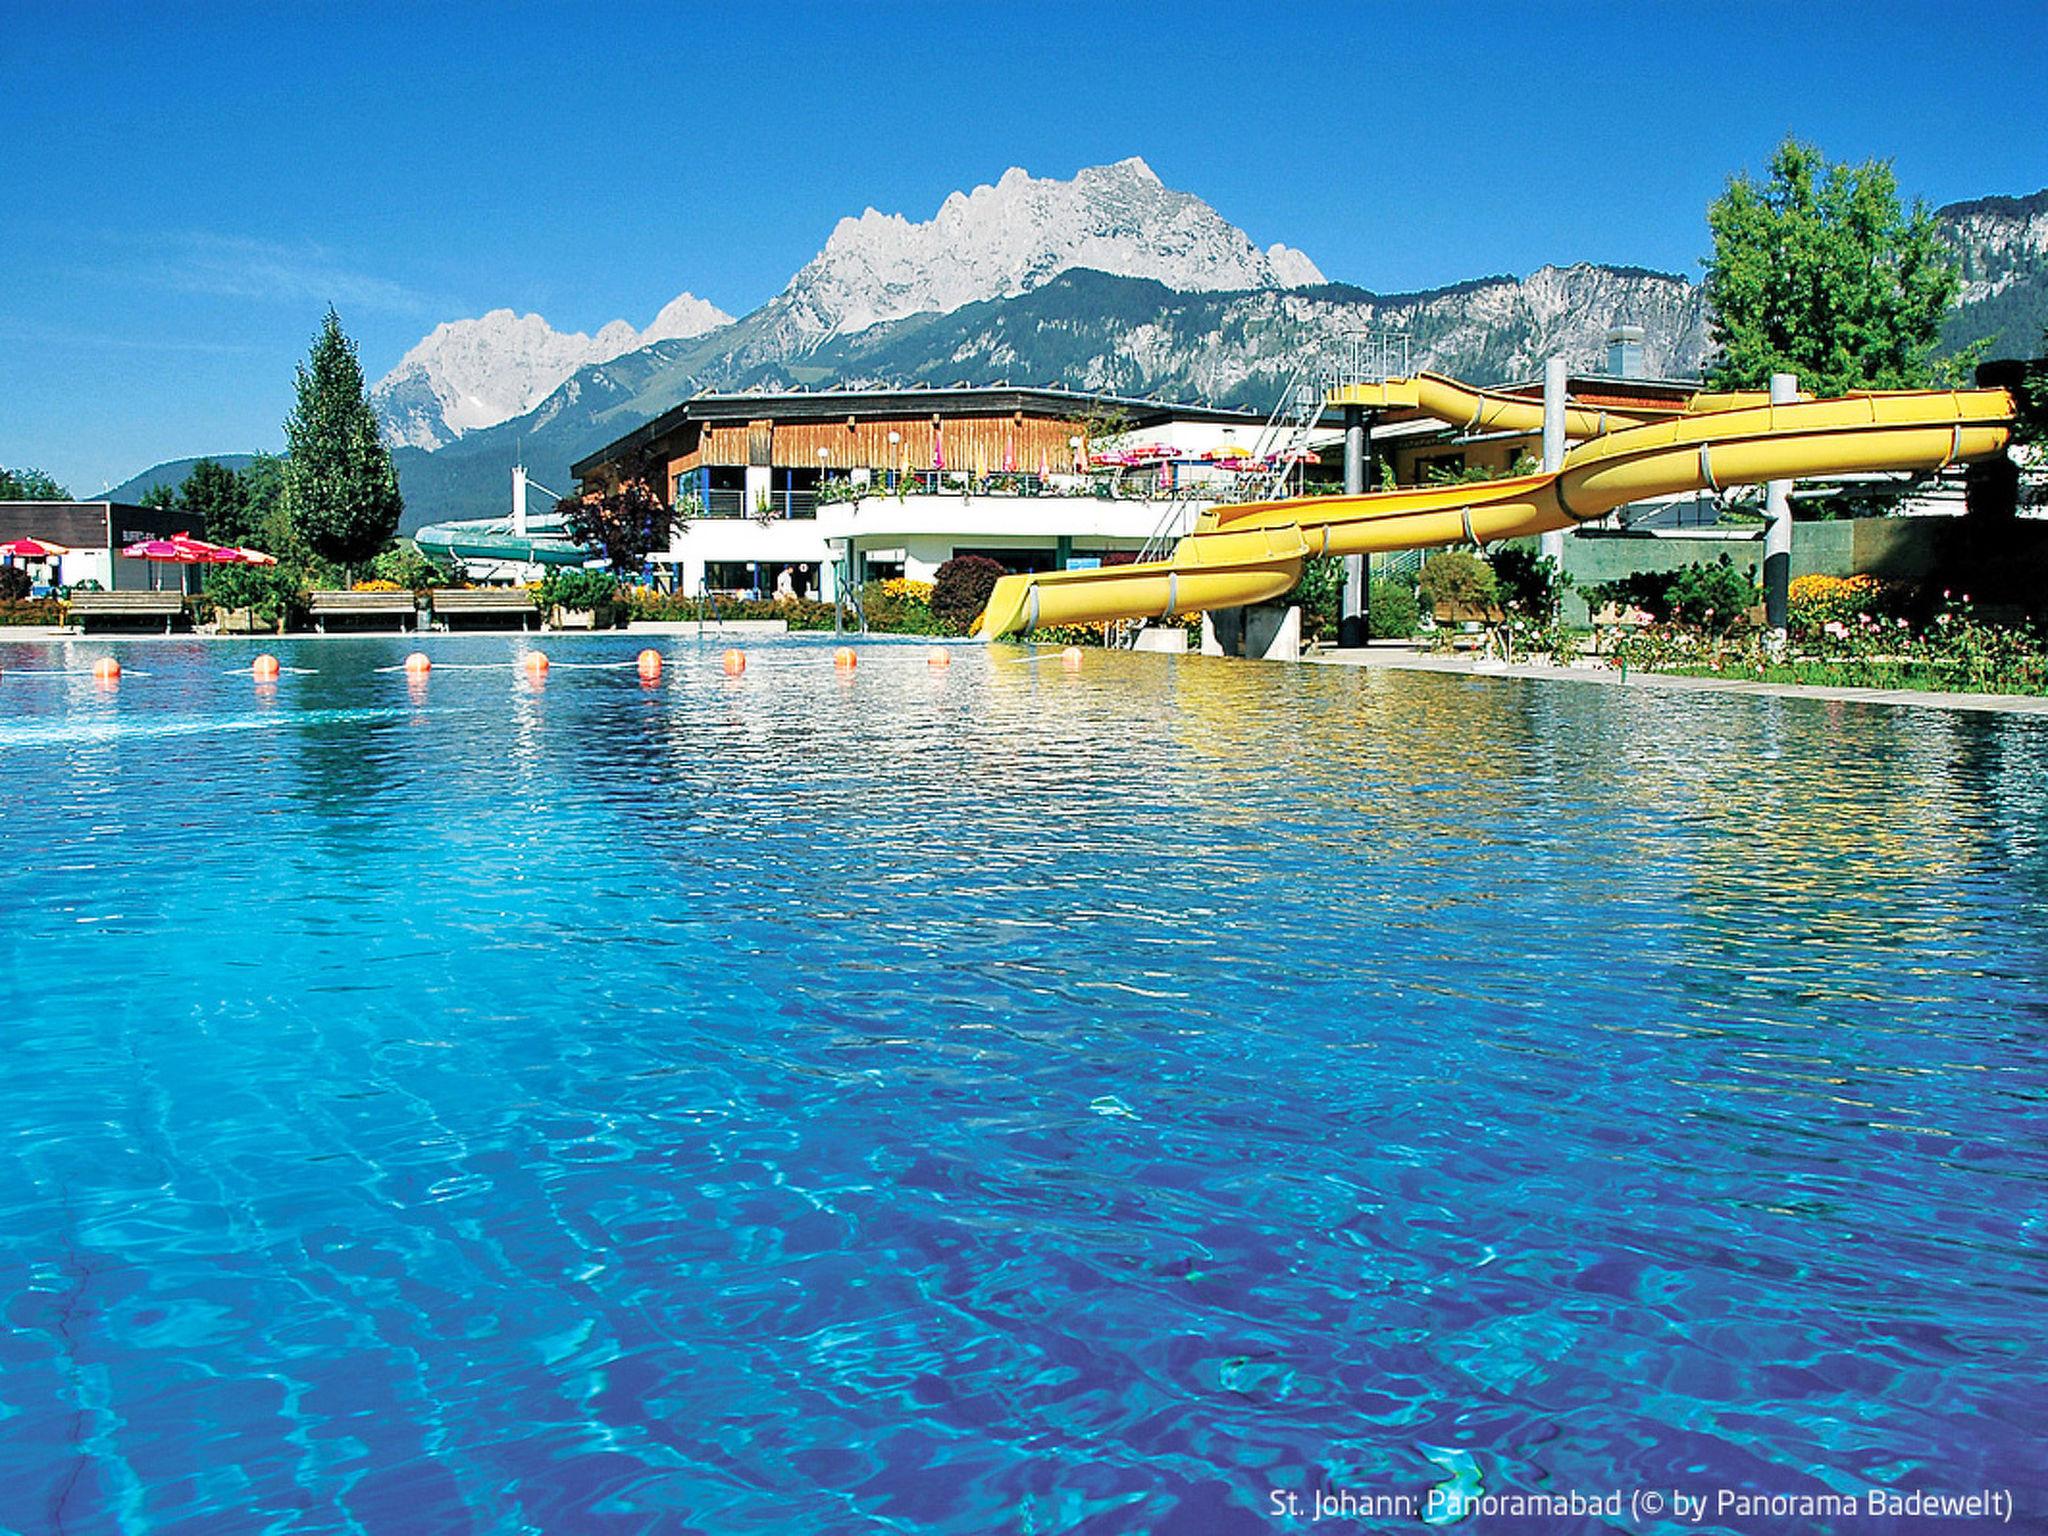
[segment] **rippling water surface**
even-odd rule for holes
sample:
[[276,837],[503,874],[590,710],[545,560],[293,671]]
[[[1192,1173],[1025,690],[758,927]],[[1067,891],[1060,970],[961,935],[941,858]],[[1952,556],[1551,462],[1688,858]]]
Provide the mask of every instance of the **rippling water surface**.
[[[722,677],[713,644],[673,640],[657,687],[624,668],[640,640],[561,641],[540,687],[506,665],[525,641],[429,640],[440,667],[424,684],[390,672],[410,641],[285,643],[276,686],[228,674],[254,651],[198,642],[0,648],[1,1259],[0,1526],[27,1531],[1272,1531],[1272,1492],[1503,1490],[2007,1488],[2041,1518],[2048,947],[2048,723],[1771,700],[1093,654],[1082,671],[966,648],[941,672],[915,647],[870,646],[849,678],[815,644],[756,644],[744,679]],[[129,670],[117,689],[59,674],[111,649]]]

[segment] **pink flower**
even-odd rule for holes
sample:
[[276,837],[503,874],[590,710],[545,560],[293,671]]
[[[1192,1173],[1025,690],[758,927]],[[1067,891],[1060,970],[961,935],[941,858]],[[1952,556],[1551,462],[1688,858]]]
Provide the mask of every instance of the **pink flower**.
[[1847,627],[1838,621],[1831,621],[1824,626],[1824,633],[1836,638],[1846,638],[1848,633]]

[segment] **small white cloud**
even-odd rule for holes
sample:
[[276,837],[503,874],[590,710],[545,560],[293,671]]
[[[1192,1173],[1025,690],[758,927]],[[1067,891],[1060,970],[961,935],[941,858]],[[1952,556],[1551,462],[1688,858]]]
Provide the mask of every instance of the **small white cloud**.
[[136,280],[177,291],[257,301],[311,302],[408,315],[428,313],[448,306],[406,285],[353,268],[335,252],[314,242],[291,244],[198,232],[151,236],[137,247],[154,253],[129,274]]

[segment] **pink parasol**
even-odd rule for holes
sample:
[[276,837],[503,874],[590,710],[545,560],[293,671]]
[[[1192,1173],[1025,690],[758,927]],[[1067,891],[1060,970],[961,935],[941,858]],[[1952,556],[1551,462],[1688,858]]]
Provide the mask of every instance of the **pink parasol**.
[[146,560],[159,563],[192,564],[203,563],[206,557],[195,550],[190,543],[182,543],[175,539],[157,539],[153,538],[136,542],[122,549],[121,554],[125,558]]
[[933,470],[942,472],[946,468],[943,439],[943,422],[934,421]]

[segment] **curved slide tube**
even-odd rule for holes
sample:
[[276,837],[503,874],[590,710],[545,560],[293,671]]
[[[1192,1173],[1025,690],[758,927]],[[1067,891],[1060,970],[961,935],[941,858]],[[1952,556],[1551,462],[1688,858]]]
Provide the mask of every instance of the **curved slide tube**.
[[1206,512],[1166,559],[1088,570],[1002,577],[976,629],[990,640],[1038,626],[1174,616],[1272,599],[1295,585],[1304,558],[1491,542],[1569,528],[1641,499],[1778,479],[1872,471],[1928,472],[1998,454],[2010,440],[2014,406],[2009,393],[1993,390],[1874,393],[1773,405],[1712,404],[1662,420],[1609,432],[1570,450],[1559,472],[1475,483],[1220,506]]

